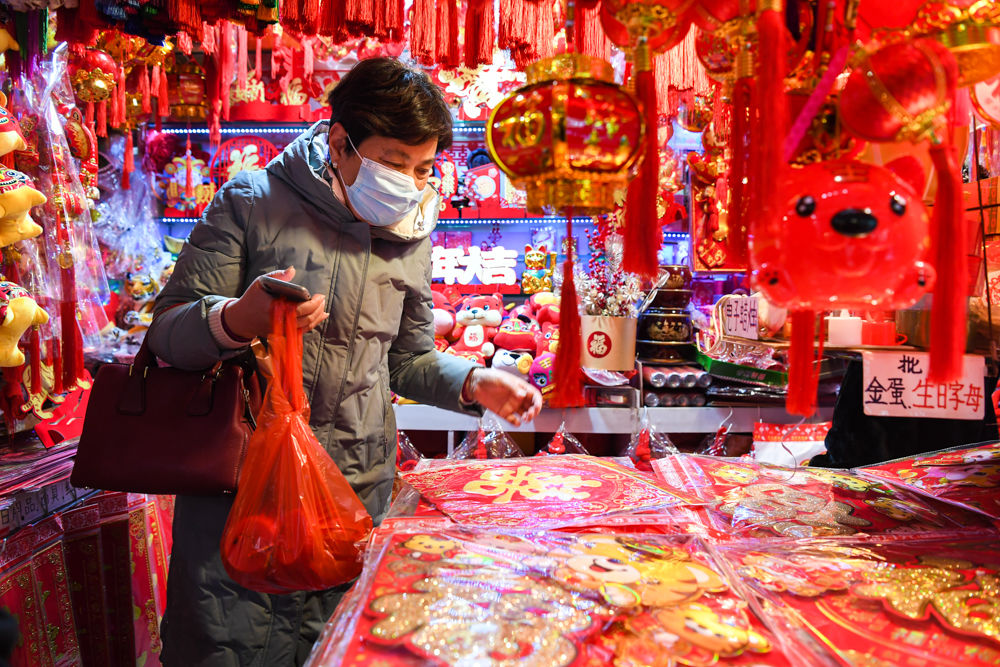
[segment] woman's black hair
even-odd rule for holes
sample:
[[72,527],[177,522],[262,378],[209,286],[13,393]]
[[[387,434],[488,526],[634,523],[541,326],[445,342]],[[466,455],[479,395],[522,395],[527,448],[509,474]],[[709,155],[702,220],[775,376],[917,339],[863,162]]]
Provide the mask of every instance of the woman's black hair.
[[331,108],[331,124],[340,122],[356,147],[370,136],[383,136],[397,139],[408,145],[417,145],[436,138],[438,152],[450,148],[452,141],[452,117],[440,89],[422,72],[413,69],[392,58],[382,58],[361,60],[341,79],[329,94],[328,103]]

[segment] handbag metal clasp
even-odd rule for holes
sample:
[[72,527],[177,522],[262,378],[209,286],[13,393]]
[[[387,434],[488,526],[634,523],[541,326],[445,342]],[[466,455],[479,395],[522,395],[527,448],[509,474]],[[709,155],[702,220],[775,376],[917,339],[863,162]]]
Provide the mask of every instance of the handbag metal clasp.
[[214,383],[218,378],[220,376],[223,364],[222,361],[219,361],[210,369],[202,376],[202,380],[210,379]]

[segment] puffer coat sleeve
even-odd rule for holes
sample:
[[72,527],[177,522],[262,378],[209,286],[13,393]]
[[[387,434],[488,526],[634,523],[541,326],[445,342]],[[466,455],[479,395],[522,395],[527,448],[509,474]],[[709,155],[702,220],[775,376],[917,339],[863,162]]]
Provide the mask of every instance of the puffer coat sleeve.
[[472,362],[456,356],[438,352],[434,345],[431,280],[430,239],[425,239],[427,263],[425,280],[420,288],[409,290],[404,298],[403,311],[398,334],[390,349],[388,357],[391,389],[401,395],[423,404],[474,414],[482,414],[479,406],[463,406],[458,399],[465,378],[475,366]]
[[210,308],[222,299],[241,296],[245,288],[247,237],[247,221],[254,204],[253,187],[247,173],[242,173],[224,185],[205,211],[202,221],[195,226],[177,261],[172,276],[156,300],[154,320],[148,333],[150,347],[157,356],[173,366],[189,370],[208,368],[219,360],[236,355],[241,350],[224,350],[219,347],[209,329],[208,314]]

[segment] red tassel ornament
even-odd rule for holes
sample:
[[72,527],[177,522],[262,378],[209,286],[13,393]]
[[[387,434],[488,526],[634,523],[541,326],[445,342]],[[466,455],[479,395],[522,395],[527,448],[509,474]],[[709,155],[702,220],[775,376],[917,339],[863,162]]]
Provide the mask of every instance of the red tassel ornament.
[[567,215],[567,237],[566,259],[563,264],[563,274],[561,290],[559,323],[560,337],[552,373],[552,379],[554,388],[549,398],[549,406],[558,408],[579,407],[585,405],[581,364],[582,343],[581,322],[579,311],[579,301],[574,278],[574,254],[572,228],[572,210]]
[[466,11],[464,63],[467,68],[474,69],[481,65],[492,63],[494,46],[496,38],[494,23],[494,0],[470,0]]
[[435,4],[434,0],[414,0],[411,27],[410,50],[415,60],[425,65],[432,65],[436,51]]
[[139,86],[140,86],[141,106],[141,110],[143,114],[151,114],[150,85],[150,79],[148,67],[144,64],[141,72]]
[[124,157],[121,186],[125,190],[130,189],[130,177],[134,170],[134,159],[133,155],[134,147],[132,129],[126,130],[126,137],[124,151]]
[[783,147],[787,118],[787,97],[784,91],[784,80],[787,57],[786,32],[784,21],[782,0],[763,0],[758,3],[759,14],[757,22],[759,53],[757,65],[756,102],[754,111],[751,115],[751,149],[757,153],[755,164],[759,167],[752,172],[755,176],[748,184],[754,189],[755,215],[770,216],[775,214],[778,206],[774,184],[784,168]]
[[816,312],[809,310],[791,312],[791,342],[789,354],[788,390],[786,404],[786,409],[789,413],[806,417],[812,416],[816,409],[819,371],[814,353],[814,344],[816,325]]
[[97,112],[95,133],[99,137],[107,137],[107,101],[102,101],[97,103]]

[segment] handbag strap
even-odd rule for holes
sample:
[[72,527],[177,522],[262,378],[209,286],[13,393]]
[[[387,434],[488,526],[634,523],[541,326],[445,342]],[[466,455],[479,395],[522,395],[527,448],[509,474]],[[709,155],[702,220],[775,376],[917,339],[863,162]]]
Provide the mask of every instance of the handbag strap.
[[[118,411],[126,415],[141,415],[145,413],[146,405],[146,378],[150,370],[157,367],[157,358],[149,347],[147,337],[141,345],[129,369],[129,377],[119,398]],[[188,416],[206,416],[212,412],[216,382],[224,369],[224,362],[220,360],[212,368],[205,371],[191,371],[192,375],[197,373],[201,375],[201,380],[195,388],[186,412]],[[248,422],[255,428],[254,403],[259,404],[261,394],[252,355],[244,355],[232,361],[239,373],[241,397]]]

